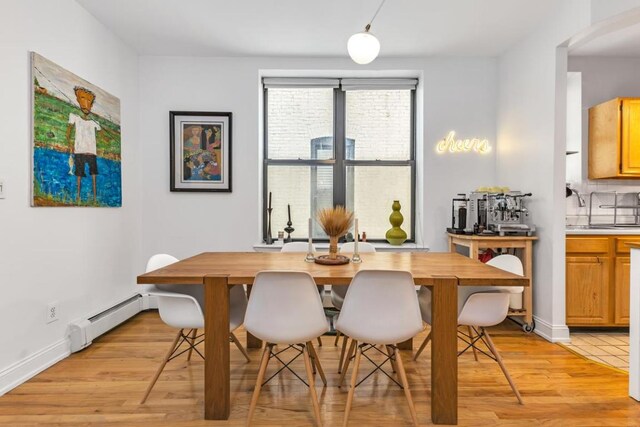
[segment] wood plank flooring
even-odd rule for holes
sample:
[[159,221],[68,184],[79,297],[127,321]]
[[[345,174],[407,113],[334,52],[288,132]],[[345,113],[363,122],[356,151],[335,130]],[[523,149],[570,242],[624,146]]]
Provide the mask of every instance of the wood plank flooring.
[[[253,361],[248,365],[235,346],[231,347],[232,412],[228,422],[203,421],[203,362],[197,357],[186,363],[186,354],[169,363],[145,405],[140,405],[139,400],[175,333],[160,321],[156,311],[141,314],[93,343],[89,348],[66,359],[0,398],[0,426],[74,426],[95,425],[118,426],[244,426],[259,361],[260,350],[249,350]],[[627,376],[579,357],[558,345],[551,344],[534,335],[526,335],[509,322],[494,330],[494,340],[523,396],[526,405],[518,404],[497,364],[483,356],[476,363],[471,353],[461,356],[459,370],[459,426],[640,426],[640,404],[627,397]],[[375,374],[356,390],[349,426],[394,426],[411,425],[411,419],[402,390],[381,374]],[[289,373],[275,379],[263,389],[252,426],[313,426],[313,415],[306,387]],[[317,349],[327,375],[328,388],[317,387],[324,426],[341,425],[348,389],[336,387],[339,348],[333,346],[333,337],[325,337],[323,346]],[[412,361],[410,352],[402,351],[404,361],[421,425],[430,425],[430,394],[429,347],[417,362]],[[300,373],[305,373],[301,357],[292,365]],[[362,376],[371,367],[362,360]],[[271,361],[267,375],[275,371],[275,363]],[[419,344],[426,335],[422,334],[414,341]],[[244,332],[238,335],[244,343]]]

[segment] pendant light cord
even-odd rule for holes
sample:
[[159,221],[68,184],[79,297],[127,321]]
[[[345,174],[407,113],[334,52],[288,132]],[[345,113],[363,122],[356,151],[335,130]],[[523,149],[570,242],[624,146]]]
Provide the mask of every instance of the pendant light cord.
[[386,1],[387,0],[382,0],[382,1],[379,6],[369,23],[367,24],[365,28],[365,32],[368,32],[373,22],[377,16],[382,7]]

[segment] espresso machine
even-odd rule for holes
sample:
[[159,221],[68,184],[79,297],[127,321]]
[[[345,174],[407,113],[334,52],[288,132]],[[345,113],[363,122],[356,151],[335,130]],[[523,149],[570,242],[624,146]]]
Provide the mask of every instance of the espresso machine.
[[523,193],[519,191],[511,191],[502,193],[487,193],[486,216],[486,229],[501,236],[510,235],[524,235],[531,236],[535,232],[535,228],[530,222],[529,212],[525,205],[525,199],[533,195],[530,193]]
[[536,229],[530,222],[530,216],[524,200],[532,195],[531,193],[523,193],[519,191],[497,192],[475,191],[468,194],[459,194],[452,201],[452,227],[446,230],[451,233],[463,234],[500,235],[523,235],[532,236]]

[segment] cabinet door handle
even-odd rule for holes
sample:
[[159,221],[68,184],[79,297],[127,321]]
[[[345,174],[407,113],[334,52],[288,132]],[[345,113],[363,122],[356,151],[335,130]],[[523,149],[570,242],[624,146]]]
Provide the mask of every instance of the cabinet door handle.
[[597,263],[599,263],[600,265],[601,261],[600,259],[599,256],[596,257]]

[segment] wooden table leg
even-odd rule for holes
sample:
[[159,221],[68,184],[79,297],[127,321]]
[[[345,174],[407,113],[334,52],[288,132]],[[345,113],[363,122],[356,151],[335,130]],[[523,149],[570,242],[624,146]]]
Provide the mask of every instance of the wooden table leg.
[[227,277],[209,275],[204,277],[205,295],[205,377],[204,382],[205,420],[225,420],[229,418],[230,412],[230,356],[229,333],[229,289]]
[[457,424],[458,412],[458,394],[457,383],[458,379],[457,346],[457,307],[458,279],[453,277],[437,278],[432,289],[432,315],[431,386],[431,416],[434,424]]
[[478,260],[479,252],[479,245],[477,241],[471,241],[469,245],[469,257],[475,260]]
[[[247,348],[262,348],[262,340],[261,340],[257,338],[247,331],[246,336]],[[247,296],[249,299],[251,292],[252,288],[251,284],[247,285]]]
[[449,250],[450,252],[455,253],[457,252],[456,245],[453,240],[453,238],[452,236],[448,236]]
[[531,327],[533,320],[532,293],[533,280],[532,279],[532,249],[533,243],[531,240],[527,240],[523,251],[524,265],[524,273],[525,277],[529,278],[529,286],[524,288],[523,297],[523,307],[526,311],[525,318],[525,322]]

